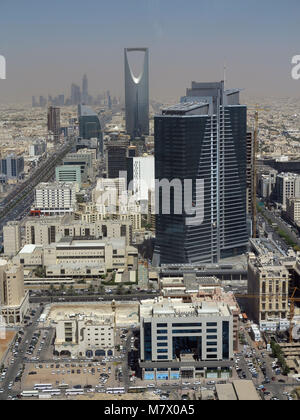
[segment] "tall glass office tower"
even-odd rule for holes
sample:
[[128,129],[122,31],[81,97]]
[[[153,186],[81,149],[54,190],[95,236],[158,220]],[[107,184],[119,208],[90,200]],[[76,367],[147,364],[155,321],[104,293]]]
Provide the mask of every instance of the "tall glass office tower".
[[100,120],[96,112],[92,110],[89,106],[79,104],[78,107],[79,132],[79,134],[82,139],[86,139],[97,138],[98,140],[98,149],[101,154],[103,154],[103,137],[101,127]]
[[[174,189],[170,189],[170,214],[164,214],[161,202],[167,196],[162,187],[156,187],[157,206],[156,225],[156,243],[154,259],[155,264],[182,264],[215,263],[221,259],[245,252],[248,240],[246,218],[246,141],[247,107],[239,104],[239,90],[224,91],[224,83],[192,83],[192,89],[187,89],[187,97],[183,99],[181,104],[163,110],[161,115],[155,117],[155,177],[158,182],[165,179],[171,182],[178,178],[182,185],[182,204],[186,193],[191,193],[191,205],[188,212],[183,208],[180,215],[174,208],[180,197],[175,197]],[[191,180],[191,187],[185,186],[183,181]],[[196,214],[189,216],[191,210]]]
[[[126,131],[132,138],[150,134],[149,133],[149,50],[146,48],[127,48],[124,50],[125,62],[125,97],[126,119]],[[143,69],[141,73],[138,77],[134,76],[128,60],[128,52],[140,52],[144,53],[144,58]]]

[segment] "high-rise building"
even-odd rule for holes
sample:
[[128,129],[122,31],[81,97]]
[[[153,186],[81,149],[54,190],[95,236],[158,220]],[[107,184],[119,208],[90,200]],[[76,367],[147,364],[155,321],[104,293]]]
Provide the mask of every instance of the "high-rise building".
[[[166,180],[178,187],[176,196],[173,188],[168,185],[168,192],[157,186],[156,194],[157,200],[155,264],[183,263],[215,263],[224,258],[245,252],[248,241],[246,213],[246,140],[247,107],[239,104],[239,90],[224,91],[224,83],[193,83],[186,95],[190,97],[190,101],[163,110],[161,116],[155,117],[155,177],[158,182]],[[194,102],[193,97],[197,98]]]
[[22,323],[25,315],[29,308],[29,293],[24,291],[24,271],[22,266],[13,264],[3,259],[0,262],[0,315],[2,315],[7,325],[16,325]]
[[39,98],[39,106],[43,108],[46,107],[47,103],[47,99],[45,97],[41,96]]
[[11,257],[16,255],[19,251],[21,247],[21,232],[20,223],[17,221],[9,221],[3,228],[3,234],[4,254],[7,256]]
[[58,142],[60,138],[60,127],[61,129],[60,122],[60,108],[50,106],[48,109],[48,133],[53,136],[54,142]]
[[292,173],[280,173],[276,178],[276,184],[277,200],[282,206],[284,210],[286,210],[287,200],[289,198],[300,198],[300,175]]
[[76,194],[79,189],[78,184],[73,182],[55,182],[51,183],[39,183],[35,189],[34,211],[38,211],[42,214],[47,215],[62,215],[75,212],[76,206]]
[[116,141],[110,141],[106,146],[106,160],[107,178],[119,178],[119,172],[127,172],[127,151],[129,142],[125,140],[120,140]]
[[72,84],[71,87],[71,105],[76,105],[80,104],[81,100],[81,91],[79,86],[75,84]]
[[137,201],[143,200],[148,202],[149,194],[149,190],[153,190],[155,185],[154,174],[154,156],[143,156],[141,157],[137,157],[127,158],[127,175],[128,189],[132,191]]
[[82,84],[82,101],[86,106],[88,103],[89,96],[88,91],[88,79],[86,73],[83,77]]
[[[251,214],[252,212],[252,205],[253,199],[252,201],[253,191],[253,183],[258,181],[254,179],[254,164],[254,135],[252,131],[248,131],[250,132],[247,132],[247,179],[246,196],[247,210],[247,214]],[[256,206],[256,201],[255,204]]]
[[[254,251],[248,255],[248,294],[257,297],[249,300],[249,307],[250,313],[254,320],[259,323],[261,329],[263,323],[270,322],[288,321],[289,315],[289,304],[288,300],[289,292],[289,283],[290,279],[289,266],[293,265],[290,258],[278,247],[276,243],[268,239],[251,239],[251,245]],[[288,266],[285,264],[288,259]]]
[[88,106],[79,104],[78,107],[79,132],[80,137],[83,139],[90,139],[94,138],[98,139],[98,153],[103,154],[103,138],[100,121],[99,117],[96,112],[89,107]]
[[[126,129],[128,134],[132,137],[138,137],[142,135],[149,135],[149,52],[148,48],[126,48],[124,52],[125,54],[125,97],[126,119]],[[144,53],[144,58],[143,69],[141,73],[138,77],[134,76],[133,72],[129,64],[128,55],[131,52],[140,52]]]
[[21,156],[17,156],[13,154],[10,154],[4,158],[0,159],[0,173],[6,177],[8,179],[16,179],[21,178],[24,172],[24,158]]

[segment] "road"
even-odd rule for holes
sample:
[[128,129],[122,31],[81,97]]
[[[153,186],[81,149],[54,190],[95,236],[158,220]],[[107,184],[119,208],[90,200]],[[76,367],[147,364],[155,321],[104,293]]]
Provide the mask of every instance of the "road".
[[[18,372],[22,367],[24,362],[24,358],[27,350],[28,349],[34,333],[36,330],[36,326],[35,324],[38,320],[42,312],[42,308],[38,308],[36,313],[32,320],[32,326],[28,327],[24,329],[24,333],[19,349],[17,357],[14,357],[14,364],[9,364],[7,374],[5,380],[1,383],[1,387],[4,389],[4,393],[0,395],[0,400],[7,400],[8,396],[18,394],[15,392],[8,390],[8,386],[10,382],[14,382]],[[28,344],[25,343],[28,339]]]
[[300,246],[300,239],[298,235],[296,235],[291,226],[284,221],[279,217],[277,216],[272,212],[265,208],[263,209],[262,210],[262,215],[263,215],[269,219],[272,220],[272,223],[276,223],[280,229],[284,231],[296,244]]
[[48,158],[42,165],[31,174],[30,178],[25,181],[16,187],[12,193],[1,202],[0,221],[0,235],[2,232],[3,227],[8,221],[22,218],[29,210],[34,198],[33,190],[38,183],[49,180],[54,174],[55,167],[60,161],[70,150],[73,144],[73,138],[65,144],[65,145],[50,156]]
[[148,294],[145,293],[141,294],[132,295],[134,294],[126,295],[106,295],[103,299],[101,295],[87,296],[66,296],[68,295],[54,296],[43,297],[31,296],[30,299],[30,303],[42,303],[46,304],[50,303],[73,302],[100,302],[116,300],[127,301],[142,300],[156,297],[159,293],[152,293]]

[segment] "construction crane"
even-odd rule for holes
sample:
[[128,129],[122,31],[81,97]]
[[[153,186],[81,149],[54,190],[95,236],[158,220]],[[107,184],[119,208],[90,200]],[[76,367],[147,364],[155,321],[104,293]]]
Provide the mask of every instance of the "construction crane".
[[[253,238],[257,238],[257,209],[256,205],[257,189],[257,166],[258,144],[259,118],[259,111],[269,112],[269,109],[264,108],[260,108],[257,107],[251,110],[255,110],[254,127],[253,145],[252,160],[252,181],[251,179],[252,185],[252,195],[251,199],[252,203],[252,227],[253,235],[252,233]],[[247,108],[250,109],[252,108]]]
[[[292,322],[294,318],[295,310],[295,302],[300,302],[300,298],[296,298],[295,295],[298,290],[300,292],[299,288],[295,287],[292,294],[288,299],[290,303],[290,311],[289,318],[290,322],[289,339],[290,343],[294,342],[293,341],[293,329]],[[235,298],[241,298],[256,299],[265,298],[270,300],[280,296],[282,296],[283,295],[274,294],[254,295],[248,294],[242,295],[244,294],[235,294]]]

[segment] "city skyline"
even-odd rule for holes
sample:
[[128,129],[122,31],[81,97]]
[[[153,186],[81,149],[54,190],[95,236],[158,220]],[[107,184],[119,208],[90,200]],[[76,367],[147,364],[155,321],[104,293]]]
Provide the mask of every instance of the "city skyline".
[[[225,4],[220,0],[190,2],[190,7],[182,10],[181,3],[175,0],[170,8],[170,1],[151,0],[144,2],[133,1],[131,7],[117,0],[110,3],[88,0],[85,9],[79,13],[76,6],[80,2],[65,1],[63,5],[55,1],[48,5],[42,5],[34,0],[24,3],[17,1],[11,3],[4,1],[2,6],[0,34],[1,38],[0,52],[7,60],[7,79],[0,82],[0,103],[29,102],[33,95],[54,95],[64,91],[66,95],[69,84],[75,80],[81,80],[83,73],[89,76],[89,89],[91,94],[110,89],[113,96],[123,96],[123,49],[129,45],[148,47],[151,51],[150,82],[151,89],[150,98],[164,101],[175,100],[180,96],[182,86],[186,86],[191,80],[222,80],[225,66],[227,87],[237,86],[246,90],[247,94],[255,96],[296,97],[300,91],[299,82],[291,78],[292,57],[299,53],[297,12],[300,6],[295,0],[289,0],[289,8],[279,2],[264,1],[262,5],[257,1],[245,4],[232,0]],[[89,24],[100,20],[100,25]],[[291,6],[296,13],[290,12]]]

